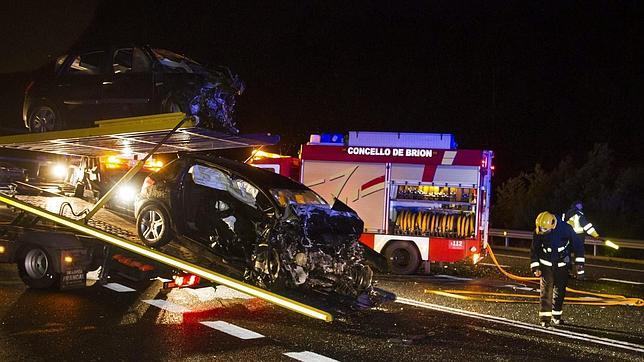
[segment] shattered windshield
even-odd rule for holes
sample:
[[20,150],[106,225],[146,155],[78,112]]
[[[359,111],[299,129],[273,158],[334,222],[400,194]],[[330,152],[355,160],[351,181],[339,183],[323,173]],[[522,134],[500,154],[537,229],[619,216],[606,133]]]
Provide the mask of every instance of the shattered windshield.
[[280,189],[271,189],[270,191],[272,195],[278,202],[283,208],[290,204],[305,205],[323,205],[328,206],[327,202],[314,192],[310,190],[302,190]]
[[155,48],[152,51],[157,60],[162,64],[164,68],[172,72],[187,73],[202,73],[206,71],[204,67],[200,64],[187,57],[180,55],[168,50]]

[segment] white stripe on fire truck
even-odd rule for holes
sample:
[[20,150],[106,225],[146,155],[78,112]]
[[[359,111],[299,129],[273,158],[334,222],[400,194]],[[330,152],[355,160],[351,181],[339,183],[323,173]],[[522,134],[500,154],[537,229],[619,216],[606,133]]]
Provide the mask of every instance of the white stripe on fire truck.
[[452,165],[456,155],[457,151],[445,151],[443,157],[441,164],[444,165]]

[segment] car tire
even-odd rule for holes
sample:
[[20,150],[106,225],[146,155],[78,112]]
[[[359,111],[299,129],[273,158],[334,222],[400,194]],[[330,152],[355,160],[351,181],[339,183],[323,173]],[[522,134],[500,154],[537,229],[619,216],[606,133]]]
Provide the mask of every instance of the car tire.
[[30,110],[28,120],[29,132],[34,133],[60,130],[64,129],[64,123],[60,116],[60,114],[53,105],[47,102],[45,102],[37,105]]
[[40,247],[33,245],[29,245],[21,250],[20,255],[17,261],[18,274],[24,283],[31,288],[36,289],[54,289],[59,286],[60,274],[55,272],[53,266],[53,260],[50,254]]
[[394,274],[408,275],[417,272],[421,259],[420,254],[416,246],[411,242],[399,240],[395,240],[388,245],[384,252],[390,271]]
[[136,222],[138,235],[145,245],[156,248],[166,245],[173,239],[171,223],[171,220],[169,215],[164,208],[159,205],[153,203],[145,206],[141,209],[137,216]]

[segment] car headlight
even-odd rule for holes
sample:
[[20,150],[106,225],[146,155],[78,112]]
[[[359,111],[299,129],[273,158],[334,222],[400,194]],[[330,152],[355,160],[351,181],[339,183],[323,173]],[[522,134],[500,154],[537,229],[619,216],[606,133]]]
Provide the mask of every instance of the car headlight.
[[126,202],[130,202],[134,201],[135,198],[137,193],[135,188],[131,185],[123,185],[118,188],[117,194],[117,198],[121,201]]

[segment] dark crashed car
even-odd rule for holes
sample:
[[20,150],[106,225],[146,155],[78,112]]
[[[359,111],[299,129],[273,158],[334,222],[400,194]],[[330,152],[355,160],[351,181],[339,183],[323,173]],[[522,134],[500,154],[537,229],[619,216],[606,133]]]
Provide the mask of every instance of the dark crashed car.
[[201,126],[237,134],[237,129],[232,117],[237,95],[242,93],[244,86],[240,79],[224,67],[208,68],[187,57],[168,50],[143,46],[124,45],[120,46],[105,46],[72,51],[67,55],[59,56],[55,62],[34,73],[32,80],[26,87],[23,108],[23,121],[31,133],[93,126],[92,121],[172,112],[184,112],[197,117]]
[[358,240],[363,228],[363,222],[355,212],[339,201],[332,206],[307,187],[275,173],[226,159],[183,156],[167,165],[159,171],[148,176],[136,201],[137,228],[140,239],[149,246],[158,248],[174,240],[188,239],[205,245],[213,252],[222,257],[227,267],[234,266],[247,282],[266,288],[302,288],[351,298],[358,306],[370,307],[392,298],[392,295],[373,287],[371,265],[379,269],[387,266],[382,256],[363,246]]

